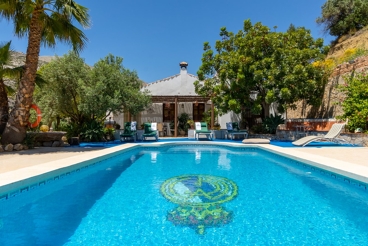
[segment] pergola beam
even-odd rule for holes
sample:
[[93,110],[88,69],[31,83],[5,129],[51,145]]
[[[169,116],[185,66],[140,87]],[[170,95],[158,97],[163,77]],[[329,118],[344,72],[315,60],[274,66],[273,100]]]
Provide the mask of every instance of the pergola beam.
[[178,100],[179,99],[175,98],[175,114],[174,125],[175,123],[174,129],[175,129],[174,133],[174,137],[177,137],[178,129],[178,111],[177,113],[178,109],[177,111],[178,105]]
[[181,96],[177,95],[179,96],[151,96],[152,103],[159,103],[170,102],[174,103],[177,99],[178,104],[180,102],[193,102],[193,103],[197,101],[198,102],[206,103],[206,102],[211,99],[209,97],[191,96]]

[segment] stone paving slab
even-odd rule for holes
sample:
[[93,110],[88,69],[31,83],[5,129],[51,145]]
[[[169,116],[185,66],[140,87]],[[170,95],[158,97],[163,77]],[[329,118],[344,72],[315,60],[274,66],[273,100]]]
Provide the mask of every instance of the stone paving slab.
[[366,166],[368,167],[368,147],[346,147],[348,148],[340,147],[330,147],[328,148],[296,148],[295,150],[300,152],[307,153],[339,160],[355,164]]
[[7,172],[23,168],[41,164],[52,161],[66,158],[79,155],[86,152],[97,151],[103,149],[98,147],[91,148],[77,147],[35,147],[37,148],[27,150],[7,152],[0,152],[0,173]]

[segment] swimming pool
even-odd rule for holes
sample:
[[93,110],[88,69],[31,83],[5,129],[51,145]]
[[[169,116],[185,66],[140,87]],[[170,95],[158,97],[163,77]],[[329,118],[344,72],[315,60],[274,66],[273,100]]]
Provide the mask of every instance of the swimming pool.
[[366,190],[349,184],[342,179],[334,179],[332,174],[290,159],[255,148],[243,148],[221,147],[217,145],[185,144],[162,147],[144,147],[136,148],[88,167],[77,170],[22,194],[0,202],[0,245],[217,245],[260,245],[269,244],[304,245],[365,245],[368,241],[368,194]]

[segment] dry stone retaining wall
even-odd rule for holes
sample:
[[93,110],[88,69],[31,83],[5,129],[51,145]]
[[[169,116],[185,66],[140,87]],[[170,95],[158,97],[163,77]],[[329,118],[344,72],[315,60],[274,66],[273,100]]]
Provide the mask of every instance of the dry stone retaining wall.
[[338,66],[333,72],[329,79],[327,84],[325,88],[323,100],[322,104],[319,108],[314,108],[310,106],[305,106],[303,101],[298,102],[296,110],[287,109],[287,119],[294,118],[335,118],[335,117],[343,114],[341,104],[346,98],[345,94],[338,89],[338,85],[343,85],[345,82],[344,77],[351,75],[352,71],[359,72],[364,72],[368,71],[368,56],[363,56],[356,59],[348,63],[344,63]]
[[[35,148],[36,147],[66,147],[70,145],[64,141],[63,137],[65,136],[66,132],[29,132],[28,131],[27,136],[33,140]],[[24,144],[9,144],[7,145],[3,145],[5,146],[0,145],[0,152],[4,152],[17,151],[24,150],[28,149],[28,146]]]

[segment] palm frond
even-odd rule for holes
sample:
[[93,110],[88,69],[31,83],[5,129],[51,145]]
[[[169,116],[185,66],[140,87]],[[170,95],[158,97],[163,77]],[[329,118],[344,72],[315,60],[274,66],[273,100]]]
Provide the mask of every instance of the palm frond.
[[88,12],[88,8],[78,4],[73,0],[58,0],[60,1],[56,1],[55,5],[57,12],[66,16],[69,16],[69,18],[73,18],[84,28],[88,28],[90,25],[90,18]]
[[12,21],[14,25],[14,32],[17,36],[22,37],[26,35],[27,35],[30,20],[32,11],[33,11],[35,5],[32,0],[25,0],[21,1],[17,0],[0,0],[0,16],[9,21]]
[[24,68],[24,66],[19,66],[21,67],[9,68],[11,67],[5,68],[3,70],[3,75],[8,78],[13,79],[18,79],[22,76]]
[[12,20],[15,14],[18,4],[19,1],[15,0],[0,0],[0,15],[5,18],[5,19],[9,21]]
[[[6,77],[10,79],[14,79],[19,81],[20,79],[23,75],[25,68],[25,66],[18,66],[20,67],[8,68],[3,69],[3,73]],[[36,75],[35,81],[36,85],[40,87],[41,89],[46,83],[47,85],[47,81],[44,80],[41,73],[37,72]]]
[[88,40],[86,36],[82,31],[72,24],[69,17],[56,12],[55,11],[52,15],[44,20],[47,24],[44,29],[43,37],[43,41],[45,45],[53,47],[56,43],[56,39],[69,44],[73,46],[73,50],[78,53],[80,51],[84,48]]
[[41,88],[48,83],[47,81],[43,79],[42,74],[37,72],[36,74],[35,83],[37,86]]
[[8,63],[10,59],[10,49],[11,41],[10,41],[5,44],[0,44],[0,66],[4,66],[4,65],[8,64]]
[[8,96],[13,96],[16,92],[16,90],[10,86],[5,85],[5,90]]

